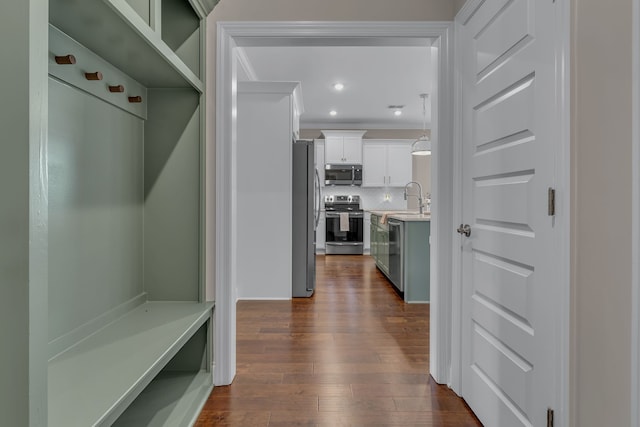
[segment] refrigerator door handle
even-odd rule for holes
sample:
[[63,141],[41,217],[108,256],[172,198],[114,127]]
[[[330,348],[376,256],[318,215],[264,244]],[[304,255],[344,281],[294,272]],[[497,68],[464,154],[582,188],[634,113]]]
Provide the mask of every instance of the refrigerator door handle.
[[319,224],[321,208],[321,194],[320,179],[318,171],[316,167],[315,172],[315,176],[317,185],[316,190],[317,188],[316,192],[318,204],[315,221],[315,225],[314,229],[317,229]]

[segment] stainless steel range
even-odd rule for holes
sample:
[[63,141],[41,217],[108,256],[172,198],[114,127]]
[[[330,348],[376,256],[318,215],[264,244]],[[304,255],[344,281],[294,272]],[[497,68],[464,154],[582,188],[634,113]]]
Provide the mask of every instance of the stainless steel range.
[[326,195],[325,200],[326,222],[326,255],[345,254],[363,254],[364,213],[360,206],[360,197],[356,195]]

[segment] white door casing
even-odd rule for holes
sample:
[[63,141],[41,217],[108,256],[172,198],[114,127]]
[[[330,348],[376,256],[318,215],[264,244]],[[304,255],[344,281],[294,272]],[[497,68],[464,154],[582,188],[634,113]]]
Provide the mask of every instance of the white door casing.
[[568,190],[568,167],[563,119],[568,119],[564,97],[565,69],[560,60],[565,54],[564,36],[557,31],[558,17],[566,10],[551,0],[488,0],[474,4],[457,27],[462,127],[462,220],[471,226],[471,236],[460,236],[461,258],[461,394],[486,426],[541,426],[547,423],[547,409],[554,409],[560,426],[565,419],[568,345],[562,342],[568,336],[568,277],[560,263],[568,258],[568,230],[564,206],[551,217],[548,212],[548,188]]
[[216,58],[216,129],[215,160],[216,180],[215,189],[209,187],[206,194],[216,200],[216,223],[215,260],[208,260],[207,270],[215,270],[215,296],[216,304],[214,332],[215,385],[231,384],[235,375],[235,270],[239,266],[231,254],[235,253],[235,218],[234,185],[236,126],[235,112],[236,94],[235,48],[250,46],[322,45],[333,46],[360,44],[371,46],[400,46],[421,40],[430,42],[437,83],[432,89],[432,101],[436,107],[432,117],[432,138],[434,142],[432,168],[432,215],[431,246],[439,251],[432,251],[431,273],[430,372],[438,383],[448,383],[450,378],[451,340],[451,265],[452,249],[451,245],[453,178],[451,166],[453,161],[452,67],[451,41],[453,25],[449,22],[218,22]]
[[[632,121],[632,257],[632,310],[631,341],[631,365],[630,369],[631,379],[631,387],[630,394],[631,402],[638,402],[640,398],[640,0],[633,0],[633,37],[632,62],[633,66]],[[631,426],[640,427],[640,404],[631,404]]]

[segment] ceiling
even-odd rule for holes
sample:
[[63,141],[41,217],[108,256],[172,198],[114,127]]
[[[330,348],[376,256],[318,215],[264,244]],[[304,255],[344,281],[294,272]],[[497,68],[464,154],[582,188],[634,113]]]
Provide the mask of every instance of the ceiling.
[[[431,94],[433,77],[431,61],[431,47],[423,46],[348,46],[293,46],[289,47],[239,47],[238,80],[291,81],[300,81],[304,111],[301,117],[301,129],[423,129],[423,102],[419,94]],[[426,102],[426,127],[430,129],[431,109],[429,96]],[[400,116],[394,115],[389,105],[405,105]],[[344,89],[338,93],[332,86],[338,82],[344,84]],[[337,114],[334,118],[328,113],[334,109]]]

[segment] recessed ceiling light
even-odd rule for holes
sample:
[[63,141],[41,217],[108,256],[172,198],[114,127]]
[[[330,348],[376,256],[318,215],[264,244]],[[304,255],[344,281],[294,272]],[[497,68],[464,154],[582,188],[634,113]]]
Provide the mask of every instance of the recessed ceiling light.
[[336,116],[337,115],[337,111],[333,110],[328,113],[332,116]]
[[335,83],[333,86],[336,91],[342,91],[344,89],[344,85],[341,83]]
[[401,116],[402,114],[402,110],[404,107],[404,105],[390,105],[387,107],[391,110],[393,110],[394,115],[397,116]]

